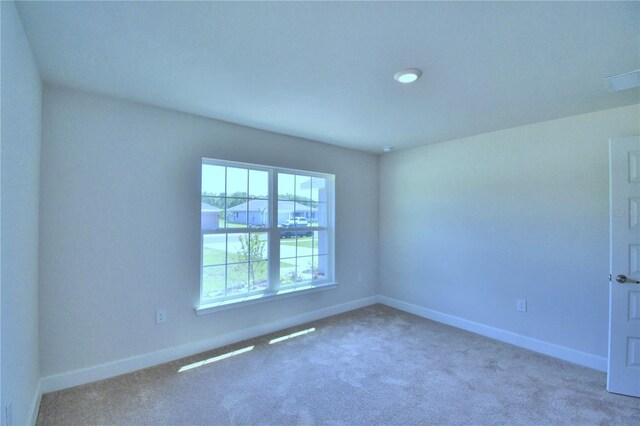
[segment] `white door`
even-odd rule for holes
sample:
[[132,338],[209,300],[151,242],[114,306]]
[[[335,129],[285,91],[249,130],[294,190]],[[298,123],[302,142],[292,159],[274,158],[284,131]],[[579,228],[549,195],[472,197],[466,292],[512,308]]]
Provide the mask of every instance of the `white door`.
[[610,154],[610,275],[609,342],[607,390],[611,392],[640,397],[640,282],[640,186],[640,137],[629,137],[609,140]]

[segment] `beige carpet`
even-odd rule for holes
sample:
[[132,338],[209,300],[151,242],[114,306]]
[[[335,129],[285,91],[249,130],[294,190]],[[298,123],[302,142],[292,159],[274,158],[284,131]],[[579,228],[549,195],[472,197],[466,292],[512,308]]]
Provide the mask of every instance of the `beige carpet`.
[[640,425],[640,399],[606,393],[604,374],[433,322],[380,305],[376,305],[188,358],[103,381],[45,395],[41,402],[38,425],[146,425],[263,425],[324,424],[339,425],[498,424],[509,425],[524,424],[547,425],[574,424]]

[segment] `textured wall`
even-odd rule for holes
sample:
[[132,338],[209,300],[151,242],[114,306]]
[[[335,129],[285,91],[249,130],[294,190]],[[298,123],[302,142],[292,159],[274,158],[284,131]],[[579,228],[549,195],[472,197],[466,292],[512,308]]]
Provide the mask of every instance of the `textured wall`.
[[[370,296],[377,293],[377,156],[166,110],[47,85],[44,96],[42,165],[40,295],[42,374],[46,376],[160,350]],[[193,310],[198,301],[200,253],[200,164],[202,156],[207,157],[331,173],[336,175],[336,275],[340,285],[337,289],[253,305],[198,317]],[[155,308],[167,307],[168,321],[161,326],[155,325]],[[363,283],[357,283],[357,271],[363,272]]]
[[2,425],[5,421],[5,405],[11,402],[13,424],[20,425],[30,421],[39,378],[38,321],[38,218],[40,160],[42,85],[20,19],[13,2],[1,2],[1,48],[2,52],[1,71],[1,206],[1,295],[1,360]]
[[[380,159],[380,294],[454,316],[603,357],[607,355],[608,315],[608,138],[639,133],[639,106],[635,105],[499,131],[385,155]],[[516,312],[516,298],[528,299],[528,313]]]

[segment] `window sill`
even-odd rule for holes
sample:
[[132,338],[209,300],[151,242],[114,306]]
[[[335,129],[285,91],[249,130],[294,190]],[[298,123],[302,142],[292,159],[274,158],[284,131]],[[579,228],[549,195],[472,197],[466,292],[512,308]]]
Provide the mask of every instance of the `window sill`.
[[256,295],[233,299],[199,305],[195,310],[197,315],[202,315],[255,304],[273,300],[279,300],[290,297],[305,294],[328,290],[337,288],[337,281],[313,286],[300,287],[293,289],[289,289],[281,290],[276,293],[269,293]]

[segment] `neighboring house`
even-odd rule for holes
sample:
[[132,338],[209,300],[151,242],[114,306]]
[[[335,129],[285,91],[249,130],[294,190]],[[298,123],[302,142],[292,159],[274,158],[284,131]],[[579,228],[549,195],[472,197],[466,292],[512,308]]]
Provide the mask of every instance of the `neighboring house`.
[[[233,223],[239,223],[257,226],[267,226],[269,217],[268,204],[268,200],[248,200],[250,201],[227,209],[227,221]],[[310,222],[315,222],[316,212],[312,211],[310,207],[300,203],[292,201],[278,201],[278,215],[277,224],[283,223],[292,217],[304,217]]]
[[268,200],[250,200],[248,203],[246,202],[227,209],[227,221],[233,223],[238,223],[259,226],[267,225],[269,216],[268,209]]
[[288,219],[295,217],[301,218],[305,218],[310,223],[317,222],[317,210],[312,210],[309,206],[302,204],[298,202],[290,201],[278,201],[278,223],[284,223]]
[[214,230],[219,228],[219,222],[221,209],[218,208],[203,202],[201,202],[201,224],[202,230]]

